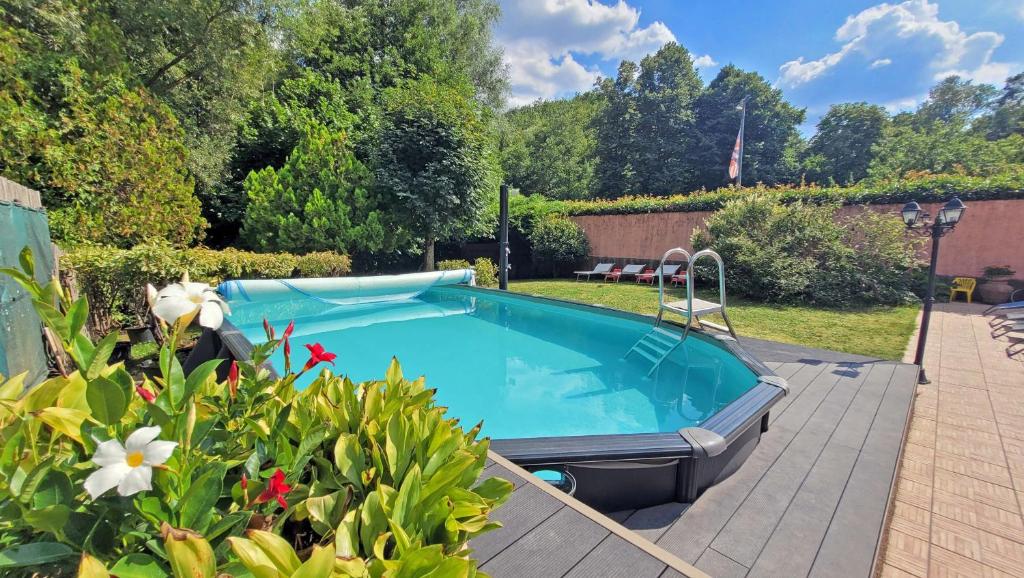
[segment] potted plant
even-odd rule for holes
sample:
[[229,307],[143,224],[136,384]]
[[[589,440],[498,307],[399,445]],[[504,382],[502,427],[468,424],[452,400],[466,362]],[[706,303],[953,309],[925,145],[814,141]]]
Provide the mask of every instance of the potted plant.
[[984,268],[984,283],[979,286],[978,291],[980,300],[986,303],[993,304],[1003,303],[1007,301],[1012,290],[1012,287],[1009,282],[1013,277],[1015,272],[1009,265],[1002,265],[1000,266],[989,266]]

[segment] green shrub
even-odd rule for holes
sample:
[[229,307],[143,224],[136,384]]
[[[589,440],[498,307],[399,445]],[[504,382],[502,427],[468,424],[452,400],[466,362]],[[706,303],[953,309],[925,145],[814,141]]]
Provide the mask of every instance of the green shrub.
[[492,260],[485,258],[477,258],[473,264],[476,274],[476,282],[479,286],[491,288],[498,286],[498,267]]
[[440,271],[466,269],[471,267],[470,261],[463,259],[450,259],[439,261],[436,265],[436,269]]
[[837,203],[814,205],[801,202],[781,203],[778,195],[750,195],[731,201],[705,221],[707,230],[696,229],[691,241],[695,249],[711,248],[720,254],[726,263],[726,278],[730,291],[768,302],[802,302],[831,306],[849,306],[859,304],[893,304],[911,300],[912,272],[917,265],[917,241],[906,237],[902,222],[897,217],[865,211],[856,217],[836,222]]
[[328,251],[316,251],[298,257],[296,266],[299,277],[333,277],[347,274],[351,269],[351,262],[348,256]]
[[73,272],[80,290],[90,301],[90,328],[102,334],[116,327],[141,323],[146,314],[145,283],[151,283],[158,287],[178,280],[187,270],[192,280],[216,285],[228,278],[289,278],[295,276],[334,276],[349,273],[350,262],[347,256],[328,252],[317,252],[298,257],[288,253],[255,253],[233,249],[219,251],[206,248],[176,249],[167,245],[139,245],[129,250],[100,246],[84,245],[69,250],[61,256],[61,268]]
[[583,230],[573,221],[564,217],[552,216],[546,216],[535,224],[529,236],[534,258],[543,266],[551,268],[552,276],[556,276],[565,267],[575,265],[587,257],[589,249],[589,243]]
[[495,477],[478,484],[490,442],[479,438],[480,424],[466,432],[436,402],[424,379],[406,380],[395,359],[381,380],[356,384],[325,370],[301,393],[293,385],[300,374],[334,356],[321,354],[300,372],[273,379],[260,367],[284,342],[272,339],[254,349],[252,361],[234,365],[225,382],[215,376],[222,359],[205,362],[186,376],[174,352],[185,323],[174,323],[160,355],[160,377],[137,383],[121,364],[108,365],[115,332],[95,345],[80,334],[88,304],[84,297],[70,303],[52,284],[43,288],[19,271],[7,269],[28,291],[41,314],[78,369],[66,377],[55,377],[25,392],[22,376],[0,381],[0,442],[6,450],[0,457],[0,506],[6,514],[0,531],[5,575],[88,576],[303,576],[332,578],[382,576],[477,576],[476,565],[466,545],[471,538],[500,526],[488,517],[511,493],[513,484]]

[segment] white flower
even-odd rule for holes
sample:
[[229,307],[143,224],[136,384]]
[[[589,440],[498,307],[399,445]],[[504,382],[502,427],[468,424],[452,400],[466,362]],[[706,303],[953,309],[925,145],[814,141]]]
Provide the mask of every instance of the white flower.
[[194,316],[198,313],[200,326],[218,330],[223,321],[224,314],[230,314],[230,309],[213,288],[206,284],[189,282],[187,273],[180,283],[171,284],[157,292],[153,291],[152,285],[147,285],[147,299],[150,303],[154,315],[172,325],[180,317]]
[[154,441],[161,431],[160,427],[143,427],[130,434],[123,447],[118,440],[110,440],[100,443],[91,461],[102,467],[87,478],[84,484],[86,490],[94,500],[108,490],[116,486],[120,496],[129,496],[144,490],[151,490],[152,468],[167,461],[178,443],[167,441]]

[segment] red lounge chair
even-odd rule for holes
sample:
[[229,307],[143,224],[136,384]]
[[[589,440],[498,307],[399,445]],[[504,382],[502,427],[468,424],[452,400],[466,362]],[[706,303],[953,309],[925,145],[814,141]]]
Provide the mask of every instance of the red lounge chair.
[[637,282],[644,282],[653,285],[654,280],[661,276],[674,276],[682,265],[665,265],[664,267],[660,267],[653,272],[645,272],[637,276]]
[[630,264],[621,269],[616,269],[610,273],[605,275],[605,280],[610,281],[619,282],[623,276],[636,276],[640,274],[644,271],[645,267],[644,265],[635,264]]
[[684,286],[687,282],[687,275],[684,271],[684,273],[678,273],[672,276],[670,281],[673,286]]

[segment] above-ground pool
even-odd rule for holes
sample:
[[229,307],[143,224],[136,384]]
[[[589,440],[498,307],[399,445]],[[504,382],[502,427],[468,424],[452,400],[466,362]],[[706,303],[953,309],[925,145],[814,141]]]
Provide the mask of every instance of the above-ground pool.
[[[222,286],[234,310],[220,336],[237,331],[251,343],[264,342],[263,318],[280,328],[294,319],[296,327],[291,339],[294,352],[304,352],[303,344],[319,343],[337,356],[335,371],[358,382],[382,377],[393,355],[399,359],[406,376],[426,375],[428,386],[437,388],[437,401],[467,426],[483,421],[482,434],[492,438],[492,449],[527,468],[565,471],[576,481],[576,496],[600,508],[612,509],[694,499],[701,490],[735,470],[755,446],[765,426],[768,408],[785,393],[785,384],[733,342],[694,332],[649,376],[652,364],[639,355],[626,355],[635,342],[652,329],[652,318],[613,310],[450,283],[404,292],[391,288],[392,297],[385,301],[329,298],[296,288],[290,293],[260,296]],[[667,338],[679,340],[679,327],[662,323]],[[315,377],[312,372],[299,379],[296,387],[306,387]],[[280,350],[271,361],[276,368],[284,367]]]

